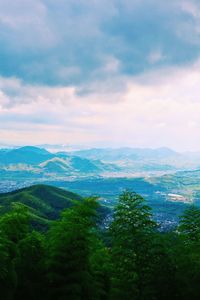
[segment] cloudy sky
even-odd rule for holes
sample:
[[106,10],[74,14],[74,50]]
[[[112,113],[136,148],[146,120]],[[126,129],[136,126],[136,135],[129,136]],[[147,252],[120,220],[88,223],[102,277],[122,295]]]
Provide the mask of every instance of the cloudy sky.
[[157,147],[166,146],[179,150],[200,150],[200,4],[199,0],[56,0],[0,0],[0,143],[21,145],[30,144],[76,144],[88,146],[110,146]]

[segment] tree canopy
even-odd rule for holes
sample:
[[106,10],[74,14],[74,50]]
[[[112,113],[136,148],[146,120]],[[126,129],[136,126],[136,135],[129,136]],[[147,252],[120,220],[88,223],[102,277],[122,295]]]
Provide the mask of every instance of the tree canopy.
[[0,277],[1,299],[10,300],[19,300],[23,299],[38,300],[112,300],[116,299],[151,300],[197,300],[200,296],[200,208],[191,205],[180,218],[179,226],[171,232],[161,232],[153,217],[151,209],[140,195],[130,191],[125,191],[120,197],[117,205],[114,210],[113,218],[108,229],[101,227],[98,220],[99,208],[98,199],[90,198],[74,201],[73,205],[63,211],[59,219],[52,221],[49,229],[45,232],[40,232],[34,228],[31,218],[31,212],[22,204],[15,205],[12,210],[0,217]]

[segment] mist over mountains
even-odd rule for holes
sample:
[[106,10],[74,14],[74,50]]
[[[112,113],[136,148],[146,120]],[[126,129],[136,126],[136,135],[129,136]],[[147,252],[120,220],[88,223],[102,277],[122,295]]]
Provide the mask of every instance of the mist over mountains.
[[44,149],[30,146],[26,146],[21,148],[15,149],[0,149],[0,170],[8,172],[19,172],[21,171],[34,174],[34,173],[41,174],[43,173],[48,174],[62,174],[68,176],[86,174],[95,175],[108,171],[117,171],[120,169],[118,167],[112,164],[102,162],[98,160],[91,160],[63,152],[51,153]]
[[94,148],[86,150],[73,151],[51,152],[43,148],[30,146],[20,147],[21,148],[7,149],[4,148],[0,149],[0,170],[3,172],[20,172],[20,171],[32,173],[49,174],[61,174],[67,176],[111,176],[115,177],[122,176],[130,177],[141,172],[151,173],[158,172],[173,172],[183,170],[197,169],[200,168],[200,152],[193,155],[190,153],[179,153],[168,148],[149,149],[131,148],[120,148],[116,149],[108,148]]
[[99,197],[107,207],[112,207],[116,204],[119,194],[126,189],[135,191],[140,194],[146,199],[153,209],[157,220],[167,226],[177,221],[178,214],[183,210],[183,205],[194,203],[200,205],[200,156],[197,152],[194,156],[190,153],[179,153],[168,148],[149,149],[131,148],[120,148],[116,149],[108,148],[96,148],[84,150],[51,152],[44,148],[32,146],[26,146],[18,148],[4,148],[0,149],[0,192],[8,192],[33,185],[38,184],[48,184],[86,196],[94,195]]

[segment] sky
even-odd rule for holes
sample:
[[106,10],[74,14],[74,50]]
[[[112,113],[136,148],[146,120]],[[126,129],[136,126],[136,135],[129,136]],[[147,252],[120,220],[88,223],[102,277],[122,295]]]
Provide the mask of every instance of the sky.
[[149,147],[153,148],[166,146],[180,151],[200,151],[200,0],[175,0],[171,1],[155,0],[58,0],[0,0],[0,144],[28,145],[47,144],[58,144],[81,145],[88,147]]

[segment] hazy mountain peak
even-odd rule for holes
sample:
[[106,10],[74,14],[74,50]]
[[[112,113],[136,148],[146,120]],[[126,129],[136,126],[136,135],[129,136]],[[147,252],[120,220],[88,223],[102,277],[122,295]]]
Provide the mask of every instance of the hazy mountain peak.
[[25,146],[18,148],[11,151],[24,152],[31,152],[37,154],[41,154],[46,155],[44,154],[49,154],[51,153],[46,150],[46,149],[33,146]]

